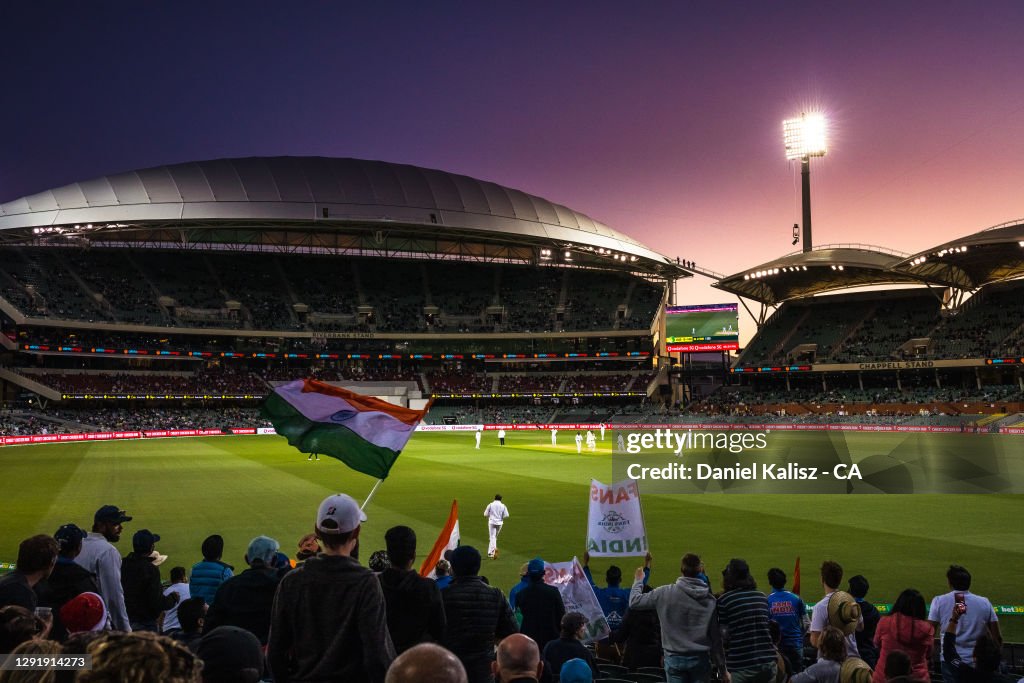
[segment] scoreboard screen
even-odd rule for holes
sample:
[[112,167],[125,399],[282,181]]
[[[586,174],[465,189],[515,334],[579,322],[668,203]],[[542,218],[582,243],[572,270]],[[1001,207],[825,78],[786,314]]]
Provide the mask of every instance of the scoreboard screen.
[[668,352],[696,352],[739,350],[738,321],[738,304],[710,304],[710,305],[672,306],[666,308],[666,340]]

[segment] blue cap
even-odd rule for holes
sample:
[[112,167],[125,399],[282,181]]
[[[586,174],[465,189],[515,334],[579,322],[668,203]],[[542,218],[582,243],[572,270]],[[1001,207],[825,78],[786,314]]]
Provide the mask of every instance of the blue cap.
[[545,566],[544,561],[538,557],[530,561],[527,568],[528,574],[534,576],[543,575],[545,571]]
[[80,542],[86,538],[87,532],[73,523],[69,523],[61,526],[54,534],[54,538],[58,543],[61,552],[77,546]]
[[564,663],[561,669],[559,679],[560,683],[591,683],[593,680],[593,673],[587,662],[579,658],[575,658],[569,660]]

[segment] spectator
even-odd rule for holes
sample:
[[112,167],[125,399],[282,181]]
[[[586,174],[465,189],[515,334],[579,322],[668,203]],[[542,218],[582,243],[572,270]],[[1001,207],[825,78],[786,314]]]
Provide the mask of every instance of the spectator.
[[536,642],[524,634],[512,634],[503,639],[498,645],[496,659],[491,666],[492,672],[496,683],[524,683],[528,681],[540,681],[544,666]]
[[208,605],[212,605],[217,591],[221,584],[233,576],[233,567],[221,560],[223,555],[224,541],[220,535],[214,534],[206,538],[203,542],[201,548],[203,560],[193,565],[191,575],[190,594],[194,597],[202,597]]
[[560,626],[561,630],[559,638],[548,643],[543,650],[543,659],[546,670],[550,672],[561,671],[564,664],[570,660],[581,659],[591,668],[593,677],[598,676],[598,669],[594,657],[582,643],[587,620],[580,612],[568,612],[562,617]]
[[107,608],[101,596],[92,592],[84,592],[68,601],[60,610],[60,618],[66,629],[69,638],[80,633],[91,633],[106,630],[108,626],[109,617]]
[[15,569],[0,579],[0,607],[11,605],[20,606],[30,611],[35,610],[38,600],[34,587],[49,576],[53,569],[58,555],[58,544],[51,536],[37,535],[24,540],[20,544]]
[[368,561],[368,568],[373,572],[378,575],[391,566],[391,562],[388,554],[386,550],[377,550],[372,553]]
[[202,683],[258,683],[262,677],[264,669],[264,658],[260,643],[256,637],[247,630],[232,626],[220,626],[203,635],[194,651],[203,662],[202,675]]
[[180,627],[165,634],[183,644],[191,651],[195,652],[198,647],[205,625],[208,606],[202,597],[192,597],[181,602],[177,607],[177,614]]
[[[934,628],[925,618],[925,602],[923,597],[916,589],[906,589],[899,595],[894,604],[890,615],[880,620],[872,643],[877,647],[879,662],[887,662],[889,654],[896,651],[905,653],[911,663],[912,674],[915,678],[926,682],[930,680],[929,669],[934,636]],[[881,667],[877,667],[873,675],[873,682],[884,683],[887,677]]]
[[790,683],[838,683],[842,664],[846,657],[846,647],[845,634],[837,628],[830,626],[826,626],[819,640],[818,652],[819,656],[816,662],[790,679]]
[[698,555],[690,553],[683,556],[681,563],[681,576],[672,584],[659,587],[648,593],[643,593],[643,581],[646,575],[641,567],[636,570],[629,600],[630,610],[656,610],[661,626],[661,643],[664,654],[664,666],[667,680],[671,683],[686,681],[705,683],[710,680],[712,663],[721,670],[725,670],[725,660],[715,600],[706,584],[698,577],[703,563]]
[[181,628],[177,613],[182,602],[191,598],[185,567],[178,566],[171,569],[170,576],[171,585],[164,590],[164,596],[167,597],[172,593],[178,594],[178,602],[165,611],[161,624],[161,632],[166,633],[173,630]]
[[513,611],[517,611],[517,597],[519,592],[528,585],[530,581],[528,575],[528,567],[529,563],[523,563],[520,569],[520,581],[514,586],[513,586],[508,595],[508,600]]
[[[56,641],[41,639],[30,639],[20,644],[9,653],[11,657],[23,658],[50,657],[60,654],[62,650],[61,645]],[[9,669],[0,671],[0,683],[50,683],[54,680],[55,671],[43,668],[35,670],[15,670]]]
[[0,654],[10,653],[20,644],[29,640],[46,638],[48,631],[48,624],[27,609],[18,605],[9,605],[0,608]]
[[847,656],[860,657],[854,633],[863,623],[860,617],[859,607],[850,595],[838,589],[843,577],[843,569],[838,563],[829,560],[822,563],[820,571],[821,581],[825,594],[821,600],[813,606],[810,629],[810,641],[813,647],[818,648],[818,641],[825,626],[830,624],[845,632],[847,639]]
[[439,642],[443,639],[446,622],[440,591],[435,581],[422,577],[412,568],[416,553],[416,536],[414,530],[406,526],[396,526],[386,531],[385,540],[391,565],[379,575],[387,610],[388,627],[396,650],[398,654],[421,642]]
[[307,534],[301,538],[298,544],[298,551],[296,555],[297,564],[300,564],[310,558],[318,554],[321,550],[319,542],[315,534]]
[[357,561],[361,523],[367,520],[355,500],[343,493],[327,497],[320,505],[315,522],[318,537],[325,547],[322,553],[308,560],[298,569],[289,573],[281,580],[273,606],[271,631],[268,646],[268,659],[275,682],[323,680],[367,680],[379,683],[384,680],[388,668],[395,656],[394,647],[387,629],[385,604],[379,580]]
[[137,630],[157,632],[158,628],[157,621],[161,612],[177,604],[179,596],[176,592],[165,596],[162,589],[160,573],[155,564],[153,553],[155,544],[161,537],[144,528],[133,535],[133,550],[122,562],[122,583],[124,594],[124,602],[133,632]]
[[494,655],[494,643],[505,637],[518,632],[518,626],[507,601],[499,589],[488,586],[478,574],[481,562],[480,553],[471,546],[461,546],[452,551],[451,560],[454,577],[450,586],[441,592],[448,624],[443,645],[459,658],[466,670],[469,683],[485,683],[490,680]]
[[80,672],[76,679],[78,683],[108,683],[121,681],[135,683],[199,683],[201,664],[199,659],[183,646],[168,638],[147,632],[133,633],[114,632],[106,634],[90,643],[87,649],[92,658],[92,669]]
[[[947,583],[952,591],[935,597],[931,603],[928,619],[945,634],[950,621],[954,615],[954,606],[958,601],[966,606],[966,611],[958,619],[958,626],[955,632],[955,648],[962,665],[975,668],[974,653],[975,645],[982,636],[988,634],[997,644],[1002,642],[998,619],[991,604],[988,599],[970,592],[971,576],[967,569],[958,565],[952,565],[947,572]],[[943,635],[942,672],[944,681],[954,680],[955,671],[946,661],[945,635]]]
[[[658,668],[662,666],[662,639],[660,621],[656,610],[637,609],[628,611],[618,631],[614,633],[611,639],[612,643],[624,643],[624,649],[621,659],[621,664],[632,670],[642,667]],[[648,584],[643,584],[642,595],[650,592],[654,589]]]
[[529,584],[520,591],[517,598],[517,605],[522,615],[521,632],[533,639],[542,651],[548,643],[559,638],[561,621],[565,613],[565,607],[558,589],[544,583],[545,569],[544,561],[538,557],[528,562],[528,572]]
[[261,644],[267,644],[274,601],[280,578],[278,571],[272,564],[279,547],[277,540],[264,536],[258,536],[250,541],[245,557],[249,568],[225,581],[219,588],[206,616],[204,630],[208,632],[220,626],[227,625],[246,629],[258,638]]
[[410,648],[396,658],[387,672],[385,683],[467,683],[467,676],[463,665],[453,653],[438,645],[429,643],[421,643]]
[[864,627],[855,632],[855,637],[860,656],[872,669],[876,668],[879,657],[879,653],[874,644],[875,632],[881,617],[876,607],[869,601],[865,599],[869,588],[869,581],[863,575],[856,575],[848,580],[849,591],[859,605]]
[[60,608],[75,596],[85,592],[98,593],[98,586],[94,576],[74,561],[81,550],[83,541],[87,534],[83,529],[73,524],[62,525],[53,535],[58,545],[58,555],[54,568],[49,577],[35,586],[35,591],[39,599],[39,605],[51,608],[54,620],[50,638],[62,642],[67,638],[67,631],[59,616]]
[[[596,595],[614,636],[614,632],[620,628],[628,610],[630,590],[621,587],[622,571],[617,565],[611,565],[606,572],[606,587],[598,587],[594,580],[589,567],[590,553],[585,551],[583,565],[584,573],[594,589]],[[645,572],[644,585],[649,579],[652,557],[648,551],[644,565]]]
[[726,650],[727,668],[735,683],[770,683],[774,681],[778,672],[776,654],[768,626],[769,620],[768,600],[764,594],[756,590],[756,583],[750,573],[748,564],[743,559],[732,559],[723,571],[724,594],[719,597],[718,603],[720,624],[727,634]]
[[131,628],[125,605],[124,593],[121,580],[122,558],[113,544],[119,541],[123,528],[123,523],[133,519],[126,512],[113,505],[104,505],[95,512],[92,530],[83,541],[81,553],[74,559],[77,563],[96,576],[100,588],[99,592],[107,608],[112,627],[116,630],[130,632]]
[[586,661],[579,658],[566,661],[562,666],[560,670],[559,679],[559,683],[592,683],[596,676],[590,664]]
[[803,670],[803,634],[809,622],[804,603],[800,597],[793,593],[785,590],[787,577],[784,571],[778,568],[773,568],[768,571],[768,580],[773,590],[768,596],[770,619],[779,625],[781,636],[779,650],[785,659],[791,673],[798,673]]
[[891,650],[883,660],[884,666],[884,682],[889,683],[895,681],[898,683],[907,683],[920,680],[912,678],[913,666],[910,656],[905,652],[901,650]]
[[453,579],[451,565],[448,559],[444,558],[438,560],[437,564],[434,571],[435,576],[435,580],[438,586],[439,590],[444,590],[450,585]]

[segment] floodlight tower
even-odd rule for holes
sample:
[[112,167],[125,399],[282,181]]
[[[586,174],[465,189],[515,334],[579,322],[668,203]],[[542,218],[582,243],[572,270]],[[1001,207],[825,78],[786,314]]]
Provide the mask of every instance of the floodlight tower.
[[788,119],[783,121],[785,151],[787,160],[799,159],[801,163],[802,191],[803,251],[808,253],[812,248],[810,189],[810,157],[820,157],[826,155],[826,119],[822,113],[804,113],[798,118]]

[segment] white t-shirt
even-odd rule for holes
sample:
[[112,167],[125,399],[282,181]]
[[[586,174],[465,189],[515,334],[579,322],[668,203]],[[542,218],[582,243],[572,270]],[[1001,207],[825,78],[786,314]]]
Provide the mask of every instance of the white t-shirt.
[[575,440],[577,444],[578,444],[582,443],[583,439],[582,435],[578,433],[577,433],[575,437]]
[[179,601],[173,606],[165,611],[162,630],[165,633],[173,629],[182,628],[177,615],[178,607],[183,601],[190,599],[190,591],[189,584],[185,583],[174,583],[163,591],[163,595],[166,596],[176,592],[179,596]]
[[[828,593],[817,603],[813,606],[810,629],[811,632],[823,632],[829,624],[828,617],[828,605],[830,597],[834,593]],[[847,652],[847,656],[860,658],[859,651],[857,647],[855,633],[846,636]],[[859,623],[863,623],[863,618],[862,616]],[[820,660],[820,651],[817,656]]]
[[484,514],[487,517],[490,524],[498,525],[502,525],[505,518],[509,517],[509,513],[507,508],[501,501],[495,500],[490,503],[485,509]]
[[497,435],[499,439],[504,439],[506,435],[506,433],[504,429],[499,429]]
[[990,622],[997,622],[998,618],[991,603],[987,598],[973,594],[968,591],[952,591],[948,593],[937,596],[931,602],[928,619],[939,624],[939,634],[944,633],[951,618],[956,593],[963,593],[967,611],[959,618],[957,631],[956,646],[959,657],[968,664],[974,666],[973,649],[978,638],[985,633]]

